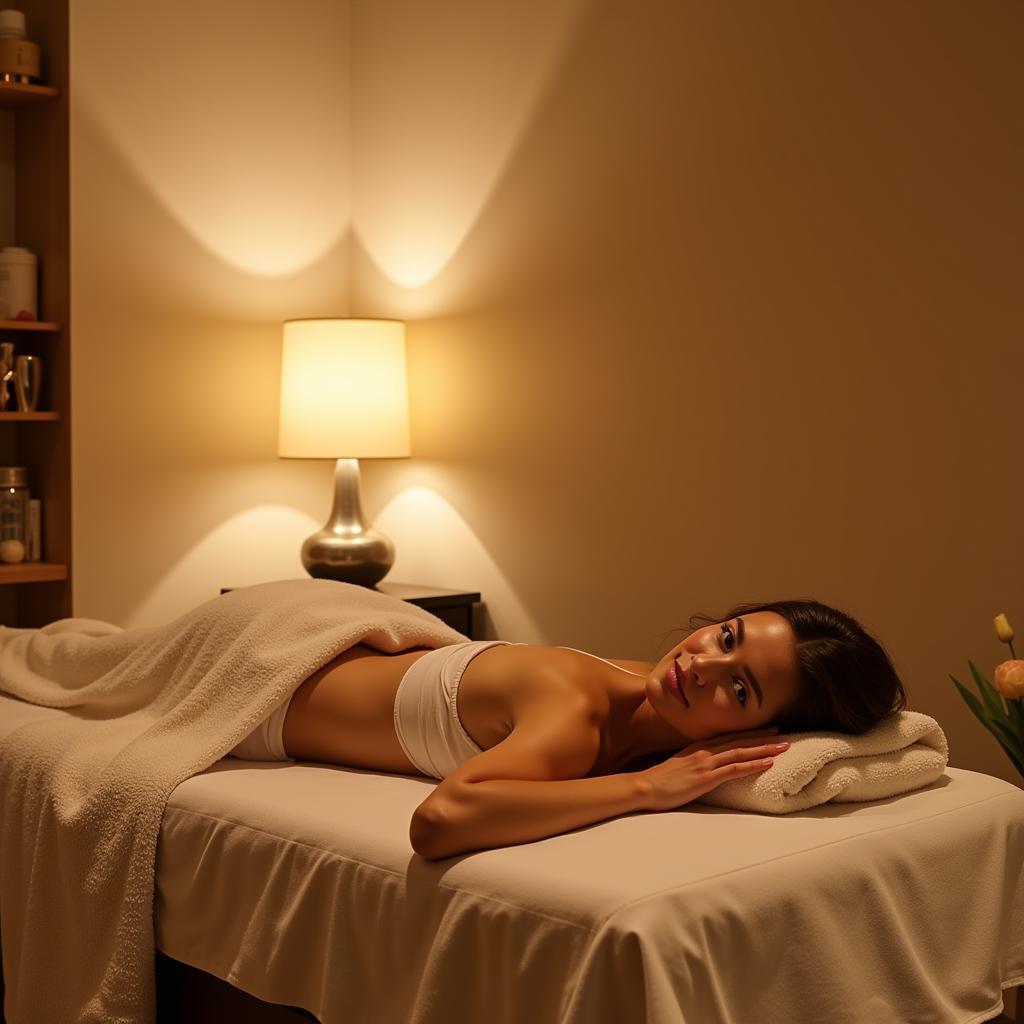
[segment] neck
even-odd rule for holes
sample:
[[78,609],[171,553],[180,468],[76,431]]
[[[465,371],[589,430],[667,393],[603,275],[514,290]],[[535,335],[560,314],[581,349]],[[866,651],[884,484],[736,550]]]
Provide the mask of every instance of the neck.
[[646,691],[648,673],[654,669],[654,663],[615,661],[616,666],[636,665],[637,669],[626,669],[631,672],[639,672],[639,666],[643,666],[644,672],[629,677],[622,672],[609,672],[607,682],[611,704],[608,723],[608,737],[614,771],[621,771],[632,761],[657,754],[672,755],[690,741],[658,715],[647,700]]

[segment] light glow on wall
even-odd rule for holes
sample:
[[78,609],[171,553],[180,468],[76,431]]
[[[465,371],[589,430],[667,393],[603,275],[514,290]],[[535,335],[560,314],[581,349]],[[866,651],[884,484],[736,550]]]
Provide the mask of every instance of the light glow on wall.
[[516,150],[589,0],[522,0],[516,3],[479,3],[474,0],[446,3],[446,17],[438,18],[434,6],[417,0],[381,0],[354,9],[354,33],[360,43],[353,56],[352,135],[354,229],[367,253],[392,281],[407,288],[420,288],[441,272],[468,234]]
[[[89,15],[76,25],[72,94],[75,102],[104,129],[121,155],[164,206],[196,240],[228,264],[261,277],[290,275],[310,266],[335,247],[349,229],[347,7],[332,0],[311,0],[294,17],[269,0],[252,0],[243,6],[186,0],[169,3],[124,4],[118,0],[90,0]],[[314,59],[324,51],[324,32],[337,35],[337,60]],[[179,74],[169,76],[167,48],[180,48]],[[296,102],[296,89],[275,87],[280,81],[300,82],[308,102]],[[287,18],[287,36],[281,34],[281,17]]]
[[[74,100],[103,130],[116,150],[168,212],[199,243],[230,266],[260,277],[286,277],[316,265],[354,230],[369,257],[391,281],[409,290],[421,287],[441,273],[465,239],[513,157],[591,0],[521,0],[515,3],[446,2],[442,18],[434,6],[413,0],[375,0],[373,4],[350,5],[322,0],[289,21],[287,46],[282,44],[279,5],[263,0],[247,3],[243,19],[234,6],[197,1],[124,6],[116,0],[92,0],[89,17],[76,28]],[[179,77],[168,76],[165,48],[188,36],[188,61]],[[296,90],[275,88],[274,81],[301,82],[306,102],[296,102]],[[338,39],[330,60],[323,59],[325,33]],[[359,36],[359,47],[349,47],[350,34]]]
[[[464,587],[483,593],[497,635],[504,639],[526,643],[545,643],[540,628],[528,612],[500,567],[460,512],[436,490],[421,484],[403,488],[373,519],[375,527],[393,539],[396,546],[396,561],[386,580],[406,582],[429,581],[434,585],[451,589]],[[422,477],[425,470],[422,466],[412,471]],[[439,474],[438,484],[444,484],[443,474]]]
[[[168,560],[168,570],[134,606],[130,617],[120,623],[126,628],[161,624],[218,595],[221,587],[249,586],[277,579],[297,579],[307,575],[299,560],[302,540],[322,523],[290,506],[262,505],[251,507],[225,519],[176,559]],[[219,582],[213,588],[209,582],[211,577]]]

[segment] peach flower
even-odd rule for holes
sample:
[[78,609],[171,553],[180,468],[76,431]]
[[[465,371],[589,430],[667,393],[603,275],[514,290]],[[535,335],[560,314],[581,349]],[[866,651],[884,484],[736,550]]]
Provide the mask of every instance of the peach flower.
[[1007,699],[1024,698],[1024,660],[1006,660],[996,667],[994,677],[995,688]]

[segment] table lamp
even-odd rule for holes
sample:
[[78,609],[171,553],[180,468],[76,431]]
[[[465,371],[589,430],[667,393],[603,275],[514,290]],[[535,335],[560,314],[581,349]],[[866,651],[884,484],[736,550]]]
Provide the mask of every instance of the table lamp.
[[326,525],[306,539],[301,548],[301,562],[311,576],[372,587],[387,575],[394,562],[394,543],[365,522],[361,508],[359,459],[410,457],[404,323],[386,319],[312,319],[290,319],[283,324],[282,361],[278,453],[281,458],[336,459],[334,504]]

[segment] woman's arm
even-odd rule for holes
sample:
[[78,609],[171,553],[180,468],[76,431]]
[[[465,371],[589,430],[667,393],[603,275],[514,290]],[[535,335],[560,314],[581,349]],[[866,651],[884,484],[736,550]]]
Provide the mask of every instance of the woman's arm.
[[519,778],[449,779],[439,788],[438,800],[424,802],[413,817],[411,838],[415,850],[426,859],[437,859],[478,849],[525,842],[557,834],[623,814],[639,811],[666,811],[682,806],[727,781],[763,772],[788,743],[765,743],[773,729],[724,735],[692,745],[658,764],[639,771],[594,777],[557,778],[559,771],[567,766],[532,759],[533,777]]
[[476,850],[537,840],[624,814],[648,810],[665,810],[685,803],[730,777],[762,769],[748,762],[766,752],[754,746],[765,736],[733,734],[702,745],[692,744],[682,755],[639,771],[588,777],[600,751],[603,713],[562,668],[536,673],[525,683],[521,701],[514,708],[514,728],[504,740],[464,762],[437,786],[414,812],[409,830],[412,848],[425,859],[438,859]]
[[439,784],[413,814],[409,835],[414,850],[428,860],[473,850],[530,841],[643,808],[644,782],[635,774],[587,777],[600,753],[604,716],[587,692],[562,665],[535,671],[521,682],[513,708],[513,729],[503,741],[467,760]]
[[424,815],[414,815],[410,835],[413,847],[423,859],[434,860],[481,849],[515,844],[547,837],[620,815],[647,809],[650,785],[642,773],[622,773],[597,777],[548,781],[493,779],[459,784],[449,790],[444,801],[437,804]]

